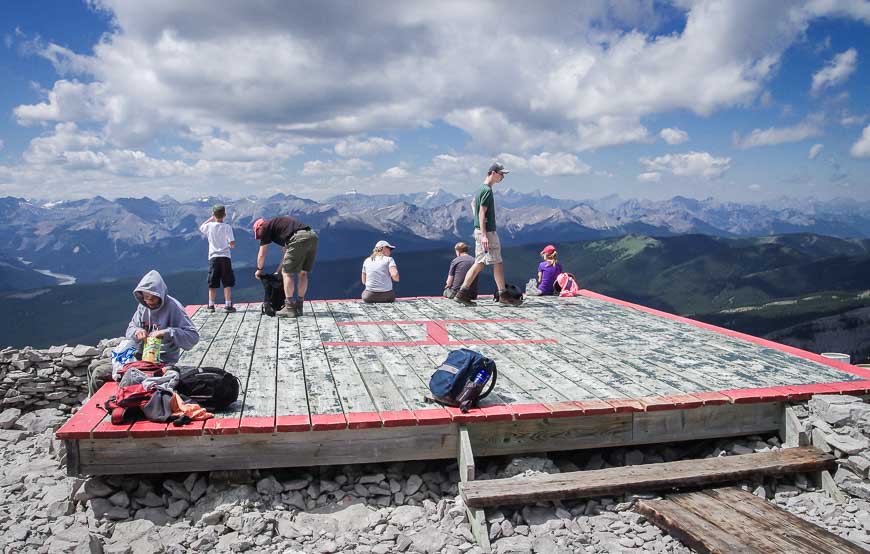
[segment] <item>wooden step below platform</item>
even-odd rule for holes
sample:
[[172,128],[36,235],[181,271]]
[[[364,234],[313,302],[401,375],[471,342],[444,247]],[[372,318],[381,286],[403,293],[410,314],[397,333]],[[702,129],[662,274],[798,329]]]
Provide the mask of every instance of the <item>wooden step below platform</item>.
[[799,447],[759,453],[610,468],[597,470],[464,482],[458,487],[466,505],[473,507],[487,507],[503,505],[525,504],[547,501],[621,495],[629,492],[663,491],[739,481],[744,479],[821,471],[835,467],[834,457],[812,447]]
[[662,500],[639,500],[634,509],[668,533],[701,554],[851,554],[866,553],[865,549],[777,507],[768,501],[736,488],[720,488],[696,492],[673,494]]

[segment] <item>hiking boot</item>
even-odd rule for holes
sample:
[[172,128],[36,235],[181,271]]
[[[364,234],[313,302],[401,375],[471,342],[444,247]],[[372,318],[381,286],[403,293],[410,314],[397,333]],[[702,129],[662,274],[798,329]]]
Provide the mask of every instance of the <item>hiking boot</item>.
[[281,317],[298,317],[292,301],[287,301],[282,309],[275,312],[275,315]]
[[237,311],[235,307],[231,305],[229,306],[225,306],[224,310],[228,313],[233,313]]
[[294,304],[294,308],[296,316],[296,317],[300,317],[303,316],[304,310],[304,301],[302,300],[297,300]]
[[477,304],[470,299],[468,291],[465,289],[460,289],[453,298],[453,300],[466,306],[474,307]]
[[214,313],[215,311],[215,307],[214,305],[210,305],[207,307],[207,311],[211,313]]

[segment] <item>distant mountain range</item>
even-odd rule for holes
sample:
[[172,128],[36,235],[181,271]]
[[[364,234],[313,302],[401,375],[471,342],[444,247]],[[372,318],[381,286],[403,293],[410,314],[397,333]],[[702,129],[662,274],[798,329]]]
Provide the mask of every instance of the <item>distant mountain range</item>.
[[[181,202],[170,198],[120,198],[112,201],[99,196],[84,200],[40,203],[12,197],[0,198],[0,291],[29,289],[49,284],[100,282],[139,274],[152,267],[167,273],[205,268],[206,247],[197,226],[210,215],[210,206],[219,201],[228,206],[228,222],[235,227],[238,245],[233,255],[237,268],[254,264],[257,246],[249,229],[256,218],[290,214],[310,224],[320,235],[319,259],[323,261],[363,256],[382,237],[396,243],[401,252],[427,251],[440,248],[450,252],[452,244],[459,240],[470,241],[473,224],[468,199],[440,190],[431,192],[396,195],[368,195],[352,193],[317,201],[281,194],[262,199],[253,197],[236,200],[210,197]],[[526,193],[496,188],[499,233],[505,245],[536,245],[617,237],[635,233],[659,237],[698,233],[716,237],[744,237],[791,233],[813,233],[845,238],[870,238],[870,204],[846,200],[823,201],[786,199],[766,204],[743,204],[676,197],[665,201],[625,200],[615,196],[589,201],[558,199],[539,193]],[[277,264],[278,248],[272,248],[270,264]]]

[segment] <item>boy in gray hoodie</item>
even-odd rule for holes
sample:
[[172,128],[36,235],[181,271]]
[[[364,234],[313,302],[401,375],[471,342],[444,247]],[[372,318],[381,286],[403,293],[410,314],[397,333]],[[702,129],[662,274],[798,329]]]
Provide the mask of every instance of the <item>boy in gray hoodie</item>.
[[127,328],[125,336],[143,343],[148,335],[158,335],[162,340],[160,362],[171,365],[177,363],[182,349],[187,350],[196,345],[199,340],[198,330],[187,315],[181,303],[167,293],[167,287],[160,274],[154,269],[144,275],[132,293],[139,303]]
[[[139,304],[126,330],[125,337],[138,341],[140,351],[151,329],[162,338],[160,359],[162,363],[177,364],[181,349],[189,349],[199,342],[199,333],[179,302],[167,294],[167,287],[160,274],[155,270],[150,270],[140,281],[133,293]],[[99,367],[89,376],[89,394],[93,395],[104,383],[112,381],[111,367],[96,366]]]

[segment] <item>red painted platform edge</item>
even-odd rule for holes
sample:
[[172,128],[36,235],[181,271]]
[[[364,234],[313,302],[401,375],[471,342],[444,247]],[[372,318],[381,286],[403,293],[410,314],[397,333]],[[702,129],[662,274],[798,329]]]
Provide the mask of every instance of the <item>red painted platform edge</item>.
[[348,429],[356,429],[379,428],[384,424],[378,412],[352,412],[345,415]]
[[247,417],[242,417],[239,426],[239,433],[272,433],[275,429],[275,420],[274,416],[249,416]]
[[311,431],[328,430],[339,430],[347,428],[347,423],[344,414],[317,414],[311,416]]
[[450,416],[452,421],[456,423],[477,422],[482,422],[486,420],[486,417],[480,408],[475,408],[466,413],[462,413],[460,409],[456,407],[444,407]]
[[182,426],[176,426],[171,424],[167,425],[166,432],[166,436],[200,436],[204,434],[204,427],[208,420],[204,421],[197,421],[191,422]]
[[115,425],[107,418],[95,427],[91,433],[91,439],[103,439],[126,438],[130,436],[129,431],[131,424],[128,423],[120,425]]
[[751,335],[728,329],[655,309],[604,295],[587,289],[580,290],[581,295],[632,308],[668,319],[677,321],[722,334],[733,338],[737,338],[769,348],[781,351],[828,366],[861,377],[870,378],[870,370],[832,360],[811,352]]
[[379,413],[384,427],[417,426],[417,420],[412,410],[396,410],[394,411],[386,411]]
[[311,424],[308,415],[285,415],[276,417],[276,431],[281,432],[294,432],[309,431],[311,428]]
[[[540,403],[529,403],[525,404],[512,405],[512,407],[515,419],[519,420],[538,419],[551,417],[555,414],[548,405]],[[560,418],[567,408],[562,407],[559,412],[559,416]],[[573,406],[576,415],[579,411],[579,408]]]
[[[583,416],[583,411],[576,403],[568,401],[564,401],[560,402],[545,403],[543,406],[551,412],[549,416],[543,416],[553,418],[572,417]],[[521,419],[518,415],[517,419]]]
[[203,430],[203,434],[212,435],[238,434],[240,421],[238,417],[233,417],[231,418],[213,418],[206,421]]
[[612,406],[617,413],[624,412],[644,411],[644,404],[639,399],[609,399],[605,401]]
[[512,421],[514,417],[513,405],[508,405],[501,404],[497,405],[493,405],[480,408],[480,412],[483,414],[486,421]]
[[607,402],[600,400],[582,400],[580,401],[574,402],[582,411],[583,415],[609,414],[616,413],[615,407]]
[[716,405],[727,404],[731,402],[731,399],[727,396],[719,392],[709,391],[702,392],[693,392],[692,395],[702,401],[704,405]]
[[132,424],[129,428],[129,433],[131,437],[138,438],[147,438],[164,437],[167,433],[167,424],[148,421],[139,421]]
[[833,390],[834,393],[845,394],[851,393],[870,394],[870,380],[861,380],[861,381],[826,383],[825,386]]
[[690,409],[699,407],[705,404],[702,400],[692,394],[675,394],[673,395],[665,395],[657,397],[652,397],[642,398],[641,401],[644,405],[645,411],[651,411],[675,409]]
[[192,317],[197,311],[199,309],[200,305],[188,305],[183,308],[185,312],[188,317]]
[[419,425],[435,425],[448,424],[452,422],[452,419],[449,413],[443,408],[431,408],[416,410],[412,411]]
[[62,440],[83,439],[91,438],[91,432],[108,414],[101,406],[117,389],[117,385],[113,383],[105,383],[92,397],[55,432],[55,437]]

